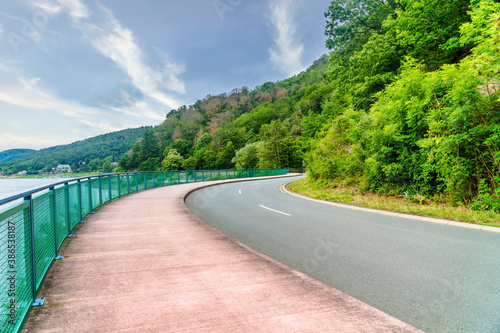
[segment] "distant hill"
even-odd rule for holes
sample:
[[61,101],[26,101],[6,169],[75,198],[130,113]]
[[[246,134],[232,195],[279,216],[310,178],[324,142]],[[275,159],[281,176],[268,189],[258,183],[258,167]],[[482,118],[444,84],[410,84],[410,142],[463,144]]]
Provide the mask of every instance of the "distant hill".
[[11,150],[7,150],[0,152],[0,164],[2,164],[22,157],[32,153],[36,151],[37,150],[29,149],[9,149]]
[[61,145],[30,152],[21,157],[0,164],[0,171],[10,174],[25,170],[29,173],[36,173],[42,171],[50,171],[59,164],[69,164],[74,171],[86,172],[100,170],[105,161],[115,162],[125,153],[131,149],[137,141],[141,139],[144,135],[152,127],[140,127],[142,128],[130,129],[105,134],[79,141],[66,145]]

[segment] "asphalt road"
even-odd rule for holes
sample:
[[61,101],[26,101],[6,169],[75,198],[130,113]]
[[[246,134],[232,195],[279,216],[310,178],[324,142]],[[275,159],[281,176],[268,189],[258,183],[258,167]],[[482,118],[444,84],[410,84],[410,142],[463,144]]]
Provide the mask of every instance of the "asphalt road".
[[413,220],[332,206],[306,200],[279,192],[279,186],[295,179],[285,178],[272,180],[243,182],[212,187],[194,192],[185,200],[192,212],[211,225],[258,251],[356,298],[426,332],[500,332],[500,233],[491,232]]

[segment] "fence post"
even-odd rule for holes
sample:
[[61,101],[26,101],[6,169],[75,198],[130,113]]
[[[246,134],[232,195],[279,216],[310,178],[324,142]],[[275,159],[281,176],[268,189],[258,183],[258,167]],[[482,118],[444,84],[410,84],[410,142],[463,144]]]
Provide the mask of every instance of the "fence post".
[[220,170],[219,169],[217,170],[218,174],[218,179],[220,182]]
[[118,198],[121,198],[121,177],[118,173],[117,177],[118,179]]
[[148,181],[147,176],[148,175],[146,171],[144,174],[144,179],[145,185],[144,189],[147,190],[147,179]]
[[161,187],[165,186],[164,185],[164,173],[162,170],[161,175]]
[[102,194],[102,177],[100,176],[98,176],[99,182],[99,199],[100,205],[101,207],[103,203]]
[[170,184],[168,185],[172,185],[172,171],[169,171],[169,178]]
[[127,194],[130,194],[130,184],[129,177],[129,173],[126,174],[127,180]]
[[136,188],[136,192],[138,192],[138,174],[137,173],[133,174],[135,175],[135,180]]
[[181,172],[177,171],[178,175],[178,184],[180,184],[180,173]]
[[77,180],[78,191],[79,201],[78,200],[79,204],[80,221],[82,221],[83,217],[82,208],[82,196],[81,185],[81,181],[79,180]]
[[89,186],[89,194],[90,208],[90,212],[92,212],[94,208],[93,202],[92,189],[92,181],[91,177],[88,178]]
[[[194,174],[194,182],[197,182],[197,173],[195,169]],[[189,174],[187,177],[188,180],[189,176]]]
[[156,188],[156,175],[155,177],[156,173],[154,171],[153,174],[153,188]]
[[200,171],[202,172],[202,182],[206,181],[205,180],[204,174],[204,170]]
[[32,195],[28,195],[30,196],[24,197],[24,200],[29,202],[29,206],[30,228],[30,232],[31,254],[31,261],[32,283],[32,293],[33,301],[32,306],[35,307],[42,306],[44,302],[45,298],[36,299],[36,279],[35,256],[35,252],[34,229],[34,213]]
[[70,202],[69,187],[69,183],[64,183],[66,195],[67,216],[68,237],[72,237],[75,236],[71,234],[71,223],[70,206]]
[[111,202],[112,200],[112,187],[111,189],[112,184],[111,179],[111,175],[109,175],[107,176],[108,180],[108,187],[109,201],[107,202]]

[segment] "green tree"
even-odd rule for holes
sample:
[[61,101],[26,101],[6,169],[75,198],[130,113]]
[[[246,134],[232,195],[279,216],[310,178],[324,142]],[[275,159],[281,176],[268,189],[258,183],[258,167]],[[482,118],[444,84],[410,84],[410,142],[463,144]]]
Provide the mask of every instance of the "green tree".
[[471,44],[464,44],[459,42],[460,36],[460,26],[466,22],[470,22],[470,16],[468,12],[471,2],[470,0],[400,0],[401,6],[397,11],[397,19],[392,21],[390,28],[396,32],[397,39],[402,48],[406,51],[406,55],[410,56],[426,64],[428,69],[434,70],[443,64],[450,63],[456,63],[465,56],[469,52]]
[[194,170],[196,169],[197,161],[195,157],[193,156],[191,156],[187,158],[183,161],[182,168],[185,170]]
[[325,33],[328,38],[326,44],[329,49],[341,51],[343,57],[347,56],[361,49],[362,45],[364,45],[373,34],[381,34],[384,32],[382,27],[384,20],[400,6],[399,1],[393,0],[333,0],[325,15],[327,22]]
[[155,136],[153,131],[151,130],[146,132],[142,140],[141,145],[141,156],[142,160],[146,160],[152,158],[157,158],[159,155],[158,141]]
[[252,143],[247,145],[236,152],[236,156],[232,159],[232,163],[234,163],[238,169],[246,169],[255,168],[259,162],[258,153],[259,147],[259,143]]
[[233,157],[234,159],[235,153],[235,149],[234,145],[232,141],[229,141],[221,150],[217,155],[216,166],[221,169],[229,169],[235,166],[232,162]]
[[170,149],[167,155],[161,163],[161,170],[180,170],[183,164],[183,159],[176,149]]
[[152,158],[149,158],[145,161],[140,164],[139,167],[138,171],[156,171],[160,169],[160,159],[151,157]]
[[105,173],[109,173],[113,171],[113,168],[110,161],[108,159],[102,166],[102,171]]
[[262,131],[263,144],[259,152],[259,166],[263,168],[270,168],[293,167],[300,165],[297,148],[293,139],[289,133],[285,125],[280,121],[272,121],[270,124],[262,126]]

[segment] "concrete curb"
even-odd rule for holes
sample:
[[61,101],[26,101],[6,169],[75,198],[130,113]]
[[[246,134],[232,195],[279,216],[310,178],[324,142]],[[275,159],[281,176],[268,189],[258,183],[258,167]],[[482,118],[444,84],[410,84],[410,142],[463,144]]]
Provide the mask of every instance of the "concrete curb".
[[345,204],[315,199],[293,192],[286,188],[290,183],[280,186],[280,191],[286,194],[301,198],[307,200],[321,203],[329,205],[348,209],[362,211],[377,214],[398,217],[415,220],[454,226],[459,227],[479,230],[500,233],[500,228],[493,227],[467,223],[429,217],[399,213],[369,208],[361,207]]

